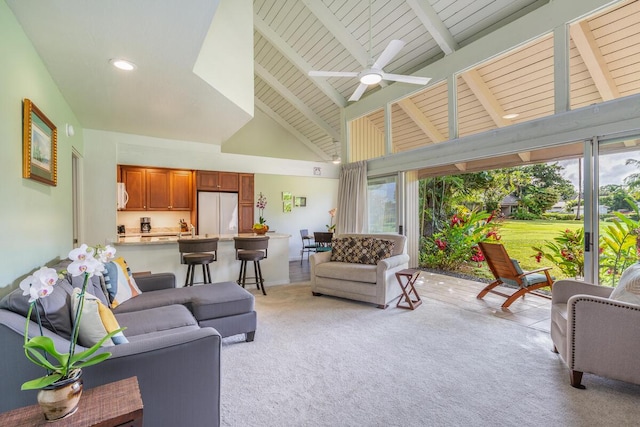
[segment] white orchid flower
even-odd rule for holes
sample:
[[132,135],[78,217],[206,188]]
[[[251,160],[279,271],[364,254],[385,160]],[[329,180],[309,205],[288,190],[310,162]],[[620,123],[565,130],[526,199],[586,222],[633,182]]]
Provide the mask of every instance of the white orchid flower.
[[115,255],[116,249],[110,245],[107,245],[103,248],[97,249],[97,253],[99,261],[104,264],[108,262],[115,257]]
[[40,298],[43,298],[49,295],[53,292],[53,286],[57,283],[58,277],[56,270],[48,267],[41,267],[41,268],[23,280],[19,286],[25,296],[30,295],[29,302],[30,303]]
[[94,249],[83,243],[81,246],[70,251],[68,257],[73,261],[82,261],[89,257],[93,258]]

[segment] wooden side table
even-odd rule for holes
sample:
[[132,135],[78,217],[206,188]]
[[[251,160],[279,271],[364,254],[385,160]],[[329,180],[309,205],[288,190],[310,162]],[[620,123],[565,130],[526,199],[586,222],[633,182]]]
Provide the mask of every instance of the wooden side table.
[[416,269],[405,269],[395,273],[398,282],[402,290],[403,295],[400,297],[396,306],[401,308],[405,308],[413,310],[421,305],[422,301],[414,286],[415,282],[419,276],[421,271]]
[[27,427],[41,426],[56,427],[62,426],[67,427],[142,427],[143,415],[143,405],[138,384],[137,377],[132,377],[123,380],[84,390],[79,403],[78,410],[72,415],[63,419],[50,422],[45,420],[42,410],[38,404],[16,409],[0,414],[0,426]]

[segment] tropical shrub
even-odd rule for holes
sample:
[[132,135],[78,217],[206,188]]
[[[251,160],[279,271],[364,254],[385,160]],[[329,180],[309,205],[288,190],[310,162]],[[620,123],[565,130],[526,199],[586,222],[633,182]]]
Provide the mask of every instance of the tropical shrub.
[[422,239],[422,248],[420,256],[420,265],[423,267],[447,270],[456,270],[464,263],[469,261],[482,262],[484,258],[478,247],[478,243],[487,240],[499,240],[498,227],[494,220],[495,215],[473,210],[460,209],[447,223],[443,225],[442,230]]
[[561,270],[566,277],[572,278],[584,276],[584,229],[581,228],[574,231],[567,229],[561,233],[558,237],[554,238],[554,242],[548,242],[542,247],[536,246],[532,247],[536,254],[532,256],[539,262],[544,258],[550,261]]
[[[615,221],[610,221],[603,227],[598,247],[599,253],[599,284],[615,287],[623,271],[640,258],[637,246],[637,241],[640,230],[640,221],[632,219],[638,217],[638,205],[632,200],[628,198],[628,203],[635,210],[635,215],[626,216],[618,212],[614,212]],[[537,252],[534,256],[538,262],[544,257],[558,267],[566,277],[584,277],[584,230],[581,228],[575,231],[566,230],[552,242],[547,243],[542,247],[532,247]]]
[[623,271],[632,264],[638,261],[639,257],[637,246],[638,233],[640,230],[640,222],[634,218],[638,218],[638,205],[632,200],[627,198],[627,203],[634,209],[635,215],[626,216],[618,212],[613,212],[618,220],[614,221],[608,222],[601,234],[600,245],[600,283],[615,287]]

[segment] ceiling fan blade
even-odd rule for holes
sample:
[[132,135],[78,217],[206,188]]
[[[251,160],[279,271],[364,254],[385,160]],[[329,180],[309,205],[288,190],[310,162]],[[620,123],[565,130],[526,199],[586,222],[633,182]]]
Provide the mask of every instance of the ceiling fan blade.
[[361,83],[356,89],[349,99],[349,101],[358,101],[368,87],[368,85]]
[[329,71],[316,71],[312,70],[308,72],[308,75],[314,77],[357,77],[359,73],[355,72],[351,72]]
[[426,85],[432,78],[414,76],[406,75],[393,74],[383,73],[382,78],[385,80],[422,85]]
[[372,68],[377,69],[383,69],[399,52],[403,48],[405,44],[402,40],[392,40],[380,55],[372,66]]

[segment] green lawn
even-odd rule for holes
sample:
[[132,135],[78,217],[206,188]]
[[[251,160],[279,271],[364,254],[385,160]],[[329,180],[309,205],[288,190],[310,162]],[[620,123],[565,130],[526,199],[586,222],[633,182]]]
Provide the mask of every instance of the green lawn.
[[[563,273],[550,262],[543,258],[539,264],[534,257],[536,253],[531,246],[544,246],[545,242],[551,241],[563,231],[567,229],[574,230],[583,227],[583,223],[578,221],[523,220],[504,220],[501,224],[499,233],[502,237],[500,241],[505,247],[511,257],[517,259],[524,270],[531,270],[547,266],[554,267],[551,273],[557,278],[564,278]],[[474,273],[482,277],[493,278],[484,262],[482,268],[475,269]]]

